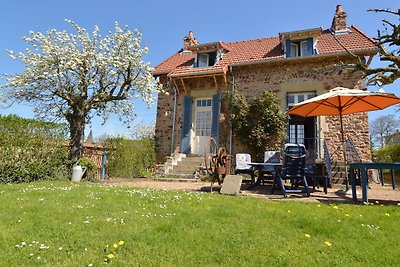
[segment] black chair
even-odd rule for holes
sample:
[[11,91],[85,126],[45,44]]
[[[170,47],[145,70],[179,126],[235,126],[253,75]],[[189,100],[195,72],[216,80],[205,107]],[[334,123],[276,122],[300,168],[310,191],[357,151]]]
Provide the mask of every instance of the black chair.
[[323,175],[320,170],[316,168],[315,163],[314,165],[310,165],[306,166],[306,169],[305,174],[308,182],[311,182],[313,189],[314,190],[322,184],[324,193],[327,194],[327,190],[329,185],[329,179],[327,175]]
[[[282,171],[276,175],[273,184],[271,193],[274,193],[275,186],[278,185],[282,191],[286,198],[288,193],[304,193],[308,196],[310,196],[307,180],[305,174],[306,151],[304,145],[292,144],[286,144],[284,149],[284,153]],[[285,184],[286,179],[290,181],[290,186],[288,189]]]

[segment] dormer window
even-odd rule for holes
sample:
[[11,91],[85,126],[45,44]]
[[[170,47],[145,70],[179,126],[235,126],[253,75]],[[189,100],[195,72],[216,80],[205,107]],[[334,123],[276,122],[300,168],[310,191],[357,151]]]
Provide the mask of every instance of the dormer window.
[[[308,40],[296,41],[294,40],[290,42],[290,57],[299,57],[312,55],[312,49],[309,49],[309,44],[307,41]],[[312,43],[310,44],[311,46],[312,44]]]
[[279,34],[280,40],[282,44],[286,58],[311,56],[318,53],[314,48],[315,44],[322,32],[322,28],[312,28],[314,29],[309,29],[297,31],[285,32]]
[[216,62],[216,60],[217,52],[215,51],[211,52],[205,53],[198,53],[197,55],[197,59],[194,65],[194,67],[200,67],[198,68],[213,66]]
[[297,40],[287,40],[286,43],[287,47],[286,48],[286,57],[300,57],[309,56],[313,55],[313,38],[307,38],[309,39]]

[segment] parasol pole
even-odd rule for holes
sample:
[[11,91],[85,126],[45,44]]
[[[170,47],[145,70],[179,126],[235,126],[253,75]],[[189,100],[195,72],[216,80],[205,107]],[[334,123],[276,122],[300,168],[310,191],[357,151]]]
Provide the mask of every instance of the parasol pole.
[[348,172],[346,157],[346,147],[344,131],[343,122],[342,114],[342,110],[340,108],[340,117],[341,135],[343,149],[343,153],[345,168],[345,175],[346,189],[346,193],[349,189]]

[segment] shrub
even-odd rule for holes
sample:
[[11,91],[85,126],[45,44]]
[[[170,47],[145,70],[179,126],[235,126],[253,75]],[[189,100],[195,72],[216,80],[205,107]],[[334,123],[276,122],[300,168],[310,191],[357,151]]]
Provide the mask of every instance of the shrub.
[[155,146],[155,141],[152,139],[132,140],[120,137],[115,138],[110,138],[104,141],[104,144],[108,151],[107,162],[107,176],[112,177],[137,178],[138,177],[147,177],[151,176],[154,169],[156,159]]
[[29,119],[20,118],[14,115],[0,116],[0,182],[5,183],[10,183],[29,182],[37,180],[45,180],[63,178],[67,177],[66,161],[67,159],[67,148],[65,145],[64,132],[64,126],[60,124],[50,123]]
[[275,93],[267,91],[256,97],[249,99],[235,91],[230,91],[225,93],[224,97],[229,107],[227,113],[228,117],[232,123],[233,129],[238,140],[245,144],[252,155],[256,160],[261,161],[264,159],[264,150],[274,150],[280,147],[285,137],[287,121],[288,117],[281,109],[277,102]]
[[87,157],[83,157],[79,159],[76,164],[81,166],[86,169],[83,178],[84,180],[93,181],[97,181],[97,175],[98,167],[96,163],[93,159]]
[[377,150],[373,151],[373,154],[376,159],[376,161],[381,162],[400,162],[400,144],[392,144],[383,147]]

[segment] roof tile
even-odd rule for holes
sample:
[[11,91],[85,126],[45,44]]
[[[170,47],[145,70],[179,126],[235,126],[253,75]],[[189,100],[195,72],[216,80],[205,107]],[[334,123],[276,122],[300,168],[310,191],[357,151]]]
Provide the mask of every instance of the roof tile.
[[[270,60],[283,59],[284,55],[282,45],[278,36],[274,37],[234,42],[222,42],[220,43],[227,51],[220,61],[217,62],[215,66],[203,68],[193,68],[194,56],[193,52],[187,51],[184,53],[176,53],[158,65],[153,72],[155,75],[168,73],[169,77],[184,76],[209,73],[225,73],[230,65],[244,63],[269,61]],[[339,53],[345,53],[346,49],[353,52],[377,51],[377,47],[374,43],[372,39],[359,30],[356,26],[352,25],[349,29],[349,33],[338,34],[334,35],[330,30],[323,30],[318,39],[316,47],[319,55],[325,55]]]

